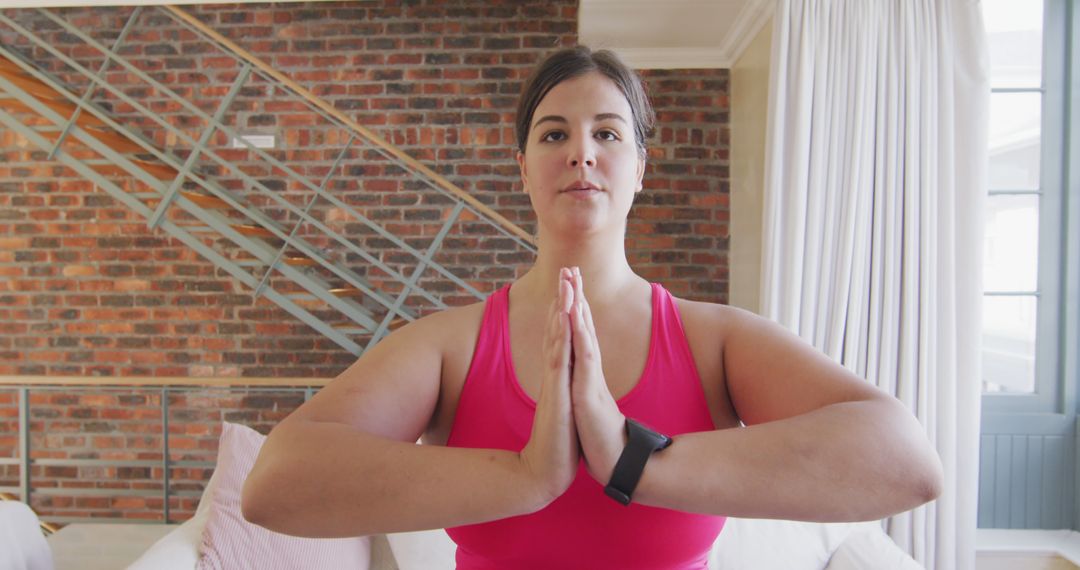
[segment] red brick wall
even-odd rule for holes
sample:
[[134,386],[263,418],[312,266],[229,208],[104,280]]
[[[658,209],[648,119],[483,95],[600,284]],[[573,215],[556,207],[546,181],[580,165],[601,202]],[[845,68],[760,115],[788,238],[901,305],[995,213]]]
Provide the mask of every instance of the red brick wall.
[[[0,374],[333,377],[353,361],[353,356],[233,279],[163,232],[148,229],[144,219],[12,132],[0,126]],[[576,42],[576,1],[319,3],[184,8],[530,232],[534,222],[513,161],[513,109],[523,78],[547,51]],[[628,254],[634,269],[683,297],[723,302],[727,297],[728,207],[728,70],[643,71],[660,119],[642,192],[628,226]],[[153,457],[162,424],[153,392],[107,395],[92,390],[39,394],[32,419],[34,456],[83,457],[112,450],[123,457]],[[147,10],[120,52],[207,112],[212,112],[237,70],[234,63],[159,12]],[[437,229],[449,203],[384,160],[356,150],[330,182],[332,193],[422,248]],[[321,181],[345,139],[343,132],[255,80],[244,89],[226,120],[240,129],[275,134],[285,147],[273,153],[310,180]],[[467,219],[459,224],[436,259],[482,291],[490,291],[524,271],[531,257],[484,225]],[[188,414],[198,450],[211,461],[219,422],[225,414],[247,414],[266,403],[274,413],[256,419],[268,426],[297,403],[291,395],[282,399],[176,402],[171,413]],[[41,495],[36,505],[57,516],[157,516],[154,499],[133,500],[118,493],[120,503]],[[160,469],[113,472],[58,467],[34,469],[35,486],[94,485],[117,478],[121,487],[160,485]],[[197,138],[203,125],[191,113],[115,69],[108,80]],[[409,271],[412,264],[340,210],[318,204],[312,213],[400,270]],[[112,43],[131,8],[59,10],[62,16],[101,41]],[[228,138],[217,135],[210,144],[293,203],[304,203],[302,190],[243,151],[227,150]],[[102,60],[93,50],[72,47],[71,38],[31,11],[5,9],[4,14],[48,37],[59,48],[95,70]],[[160,147],[186,158],[187,144],[133,114],[129,105],[100,93],[95,99]],[[204,162],[196,170],[291,224],[281,209],[245,190],[237,177]],[[386,277],[353,254],[314,237],[303,226],[298,234],[327,246],[328,256],[377,284]],[[0,391],[0,457],[14,456],[13,422],[18,415],[10,392]],[[60,72],[55,62],[0,25],[0,41],[33,57],[42,67]],[[178,470],[173,484],[198,489],[204,472]],[[17,483],[16,471],[0,466],[0,487]],[[471,301],[459,292],[448,291],[444,299],[450,305]],[[188,513],[192,501],[178,498],[174,513]],[[79,94],[86,83],[61,72]],[[408,304],[423,313],[432,309],[412,297]],[[445,280],[425,278],[427,285],[447,290]]]
[[[58,163],[46,161],[11,132],[2,132],[0,175],[0,273],[0,374],[333,376],[351,361],[351,356],[263,298],[253,301],[249,291],[161,231],[147,230],[144,220]],[[573,43],[576,38],[576,2],[494,3],[476,2],[371,8],[332,3],[186,8],[217,30],[268,61],[515,222],[531,230],[532,218],[513,163],[512,111],[521,80],[535,62],[553,46]],[[725,301],[727,277],[727,70],[645,71],[660,120],[643,195],[631,215],[627,247],[633,266],[647,277],[664,282],[675,294],[716,301]],[[123,52],[145,69],[163,68],[162,80],[211,110],[217,99],[198,97],[210,82],[227,80],[230,63],[172,21],[150,10],[127,41]],[[339,193],[373,209],[380,222],[407,232],[441,211],[419,205],[418,193],[399,177],[382,186],[389,165],[365,166],[336,177],[331,186]],[[287,141],[333,130],[303,123],[312,117],[274,109],[275,99],[254,85],[229,119],[244,127],[270,132]],[[485,256],[475,242],[462,241],[457,253],[444,256],[485,291],[509,280],[527,264],[528,255]],[[63,16],[101,40],[114,37],[131,9],[61,10]],[[340,145],[312,145],[302,152],[294,145],[281,157],[313,179],[319,179]],[[178,106],[143,88],[138,92],[175,122],[196,124]],[[66,38],[28,11],[8,10],[7,14],[63,44]],[[69,50],[95,69],[101,60],[87,50]],[[160,130],[142,130],[180,153]],[[365,241],[356,223],[339,227]],[[218,176],[223,186],[236,187],[232,177]],[[124,105],[112,101],[116,115],[125,116]],[[279,181],[272,172],[260,172],[262,180]],[[354,270],[363,273],[365,264],[352,259]],[[111,79],[124,86],[126,77],[119,73]],[[45,66],[54,60],[37,54]]]
[[[222,421],[241,423],[265,433],[305,400],[305,389],[251,388],[171,388],[166,397],[162,388],[105,388],[84,386],[36,388],[30,391],[29,429],[31,456],[35,463],[30,469],[31,505],[41,515],[57,522],[70,518],[122,518],[164,521],[164,466],[165,438],[163,417],[167,408],[170,469],[169,521],[184,521],[192,515],[215,462]],[[0,387],[0,458],[18,458],[18,391]],[[18,495],[19,469],[17,465],[0,465],[0,488],[5,487]],[[119,465],[96,465],[85,462],[108,461]],[[168,400],[166,409],[161,404],[165,396]]]

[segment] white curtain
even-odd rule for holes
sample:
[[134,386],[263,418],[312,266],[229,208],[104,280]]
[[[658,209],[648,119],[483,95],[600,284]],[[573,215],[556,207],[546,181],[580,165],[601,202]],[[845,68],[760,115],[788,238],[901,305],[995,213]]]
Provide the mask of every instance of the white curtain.
[[761,313],[789,327],[853,371],[898,397],[917,415],[944,462],[947,483],[939,501],[886,520],[886,530],[898,544],[929,569],[973,570],[976,526],[980,371],[982,209],[985,195],[986,133],[989,100],[988,59],[980,6],[976,0],[779,0],[775,11],[765,176]]

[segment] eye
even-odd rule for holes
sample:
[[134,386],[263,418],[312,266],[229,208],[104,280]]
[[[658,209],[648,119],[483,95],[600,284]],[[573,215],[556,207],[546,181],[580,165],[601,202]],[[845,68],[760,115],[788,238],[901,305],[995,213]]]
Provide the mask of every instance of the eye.
[[560,141],[565,140],[566,136],[562,131],[554,130],[548,132],[541,136],[540,141],[543,142],[556,142]]
[[595,134],[596,137],[604,141],[617,141],[621,139],[618,133],[612,130],[608,129],[604,129],[599,131]]

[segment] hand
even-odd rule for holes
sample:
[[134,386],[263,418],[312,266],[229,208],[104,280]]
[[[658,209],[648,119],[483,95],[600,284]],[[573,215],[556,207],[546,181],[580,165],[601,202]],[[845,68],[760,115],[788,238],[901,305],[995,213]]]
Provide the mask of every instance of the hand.
[[573,299],[572,273],[564,268],[560,273],[557,298],[552,301],[543,343],[543,358],[544,372],[530,439],[520,453],[522,464],[531,479],[535,481],[545,503],[549,503],[564,493],[576,476],[581,454],[576,431],[570,394],[571,340],[570,310]]
[[626,444],[625,417],[621,412],[607,385],[603,372],[599,345],[590,309],[584,293],[580,270],[573,268],[573,303],[570,309],[570,316],[573,344],[573,359],[571,392],[574,420],[589,473],[598,482],[605,486],[609,481],[614,467]]

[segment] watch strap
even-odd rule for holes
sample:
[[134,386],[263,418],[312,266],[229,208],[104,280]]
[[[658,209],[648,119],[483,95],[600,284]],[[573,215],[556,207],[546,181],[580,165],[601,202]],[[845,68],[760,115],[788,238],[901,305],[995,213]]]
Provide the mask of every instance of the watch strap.
[[613,470],[611,478],[604,490],[607,495],[623,505],[629,505],[634,491],[643,473],[645,465],[653,453],[669,446],[673,442],[671,438],[652,430],[633,419],[627,418],[626,425],[628,440]]

